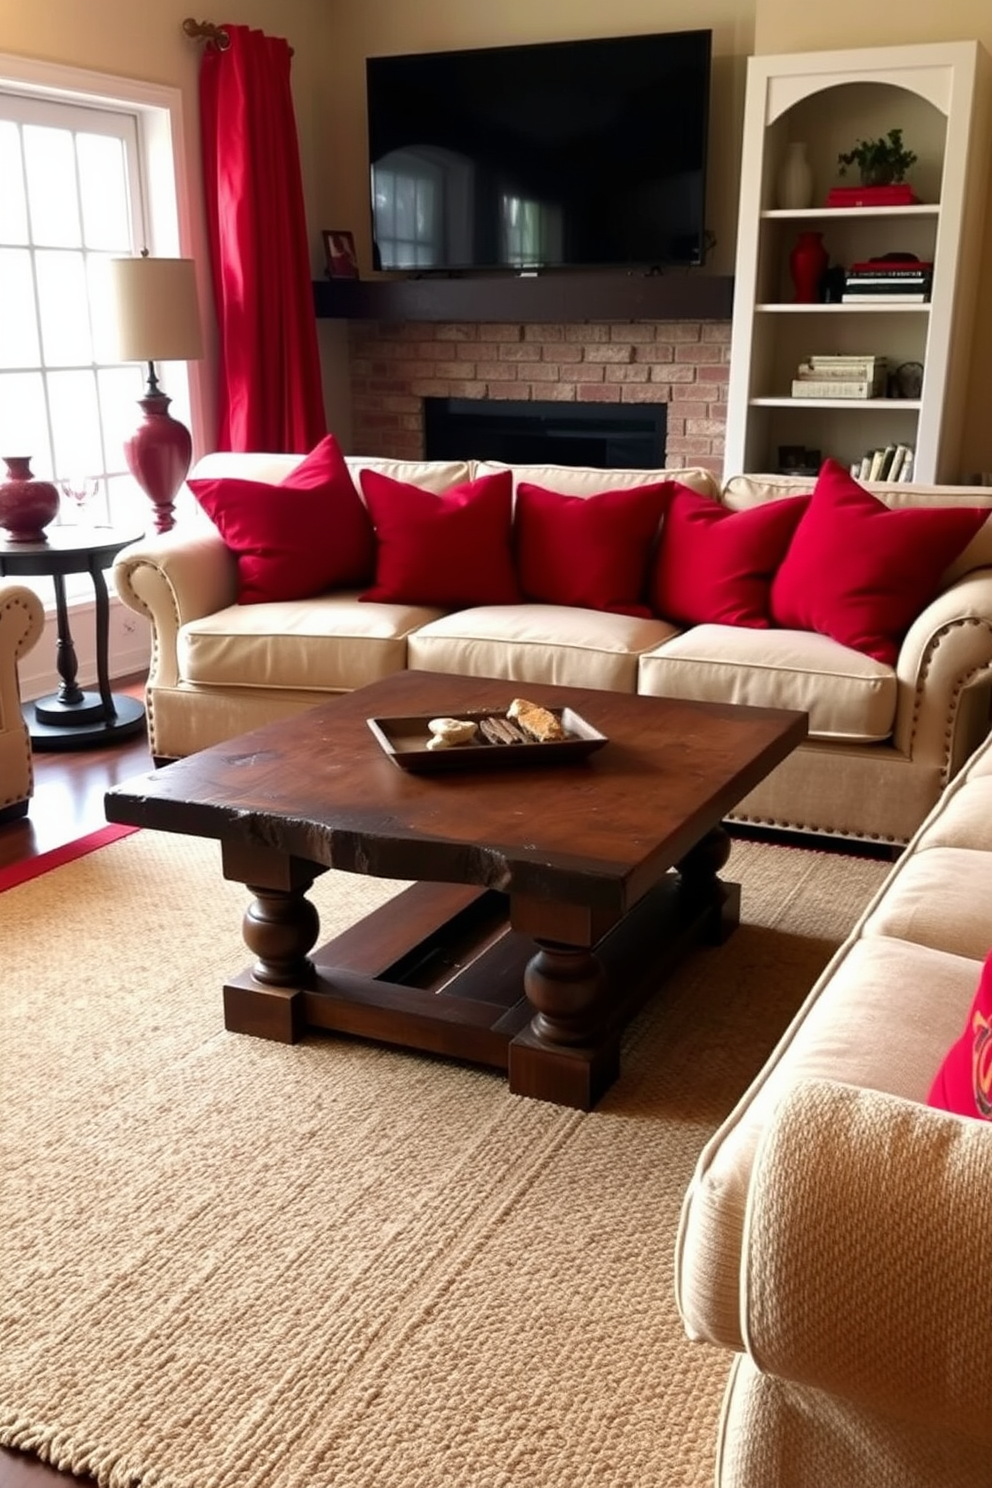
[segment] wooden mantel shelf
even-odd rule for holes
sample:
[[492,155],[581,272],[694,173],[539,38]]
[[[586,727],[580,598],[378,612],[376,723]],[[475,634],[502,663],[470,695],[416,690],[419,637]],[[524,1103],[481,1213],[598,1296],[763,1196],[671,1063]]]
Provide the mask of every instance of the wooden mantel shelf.
[[577,322],[599,320],[731,320],[733,299],[733,278],[688,270],[655,275],[614,273],[553,273],[532,276],[351,280],[318,280],[313,283],[315,310],[319,318],[401,321]]

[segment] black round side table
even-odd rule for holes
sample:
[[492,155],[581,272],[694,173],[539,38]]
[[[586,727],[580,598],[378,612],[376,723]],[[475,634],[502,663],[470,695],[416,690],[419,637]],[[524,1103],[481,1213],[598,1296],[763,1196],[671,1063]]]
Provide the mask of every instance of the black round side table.
[[[0,541],[0,577],[48,576],[53,579],[57,611],[57,668],[61,681],[57,693],[25,705],[23,711],[34,747],[42,751],[90,746],[139,733],[144,725],[144,706],[129,696],[112,694],[108,676],[109,625],[109,599],[103,571],[111,565],[118,552],[144,534],[136,532],[125,535],[108,528],[67,526],[50,529],[45,542]],[[77,658],[69,624],[64,581],[66,574],[89,573],[93,585],[96,604],[96,650],[98,691],[85,691],[77,684]]]

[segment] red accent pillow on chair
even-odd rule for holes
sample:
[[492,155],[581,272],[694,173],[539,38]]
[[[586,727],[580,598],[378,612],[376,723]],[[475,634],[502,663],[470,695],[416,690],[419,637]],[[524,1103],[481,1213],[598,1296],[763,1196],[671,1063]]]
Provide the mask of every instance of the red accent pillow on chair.
[[733,511],[677,483],[666,512],[651,587],[653,611],[665,619],[682,624],[718,623],[753,628],[770,628],[770,584],[810,500],[805,496],[785,498],[740,511]]
[[504,470],[461,483],[439,494],[364,468],[360,473],[361,486],[375,530],[377,547],[374,585],[359,597],[364,600],[453,608],[516,603],[522,599],[514,572],[511,546],[512,472]]
[[839,463],[828,459],[821,469],[810,502],[771,586],[771,614],[776,626],[815,631],[891,666],[896,663],[900,642],[915,618],[936,594],[943,573],[989,517],[989,510],[971,507],[890,507],[862,487]]
[[190,479],[188,485],[227,545],[238,556],[238,603],[249,604],[309,597],[337,587],[358,587],[368,582],[374,568],[374,537],[371,522],[334,436],[329,434],[278,484],[229,477]]
[[514,523],[517,574],[526,598],[536,602],[586,608],[645,617],[652,615],[646,602],[649,567],[660,522],[674,484],[667,481],[627,489],[609,490],[585,496],[557,493],[523,481],[517,487]]
[[968,1015],[963,1033],[946,1054],[928,1095],[928,1103],[932,1106],[959,1114],[992,1121],[992,952],[984,963],[978,987]]

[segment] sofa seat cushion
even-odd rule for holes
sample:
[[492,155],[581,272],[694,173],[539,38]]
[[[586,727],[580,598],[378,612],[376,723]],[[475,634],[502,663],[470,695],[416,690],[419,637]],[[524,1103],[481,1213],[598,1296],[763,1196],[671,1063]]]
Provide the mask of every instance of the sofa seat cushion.
[[687,630],[639,657],[637,690],[645,695],[799,710],[808,713],[810,738],[874,744],[891,736],[897,701],[897,681],[893,669],[821,635],[803,631],[769,630],[705,624]]
[[888,882],[885,895],[863,922],[862,934],[901,939],[981,960],[986,956],[992,943],[992,921],[987,908],[992,902],[992,852],[951,846],[924,846],[921,842],[895,869]]
[[437,609],[360,602],[356,593],[338,593],[301,601],[230,607],[182,626],[178,638],[179,675],[184,683],[230,688],[329,691],[352,690],[406,667],[408,635],[419,626],[438,617]]
[[740,1322],[740,1284],[745,1207],[757,1144],[775,1106],[801,1079],[820,1078],[889,1093],[924,1104],[942,1054],[959,1034],[980,973],[981,961],[897,940],[872,935],[852,942],[838,953],[818,981],[756,1080],[705,1147],[682,1206],[676,1270],[679,1307],[689,1336],[743,1350]]
[[415,669],[628,692],[636,691],[638,657],[675,633],[672,626],[663,621],[555,605],[525,604],[470,608],[427,623],[410,636],[408,665]]

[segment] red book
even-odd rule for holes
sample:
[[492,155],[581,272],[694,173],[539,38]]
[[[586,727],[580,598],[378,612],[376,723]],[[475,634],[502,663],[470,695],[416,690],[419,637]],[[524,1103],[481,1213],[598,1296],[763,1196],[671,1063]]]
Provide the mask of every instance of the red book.
[[912,205],[917,203],[918,199],[908,182],[882,186],[831,187],[828,193],[826,205],[832,207],[882,206]]
[[933,267],[932,261],[920,261],[912,259],[887,259],[883,258],[852,263],[848,269],[848,273],[865,273],[878,274],[883,273],[903,275],[929,275]]

